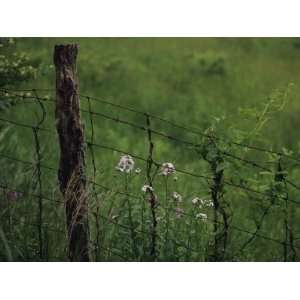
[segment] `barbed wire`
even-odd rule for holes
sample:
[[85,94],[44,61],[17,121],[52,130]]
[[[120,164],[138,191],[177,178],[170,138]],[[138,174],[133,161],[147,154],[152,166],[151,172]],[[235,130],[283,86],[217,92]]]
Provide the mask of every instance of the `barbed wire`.
[[[86,142],[88,146],[89,147],[93,147],[92,146],[104,149],[118,152],[124,154],[128,154],[137,159],[147,162],[147,159],[138,155],[131,153],[127,151],[118,149],[114,147],[107,146],[94,143],[88,141]],[[239,185],[232,182],[224,181],[224,183],[230,186],[241,189],[245,190],[266,196],[269,196],[269,194],[259,191],[255,190],[251,188]],[[201,178],[207,180],[212,180],[212,177],[207,176],[190,172],[185,170],[183,170],[176,168],[177,172],[194,177]],[[12,121],[6,119],[0,118],[0,121],[2,121],[10,123],[14,125],[29,128],[35,128],[35,126],[18,122]],[[38,128],[45,131],[50,132],[55,135],[57,133],[50,129],[46,128],[36,127]],[[153,160],[153,164],[154,164],[158,167],[162,167],[162,163],[158,163]],[[299,204],[300,204],[300,202],[290,199],[289,201]],[[154,131],[150,129],[151,133],[152,132]],[[289,182],[291,181],[286,181]]]
[[205,137],[211,139],[219,140],[223,140],[226,143],[232,144],[240,147],[247,148],[258,151],[274,154],[291,159],[300,163],[300,159],[297,158],[286,154],[279,151],[274,151],[267,149],[255,146],[245,144],[234,141],[230,141],[230,140],[219,137],[206,134],[200,130],[199,129],[191,128],[181,125],[171,121],[152,114],[131,108],[130,108],[126,106],[114,103],[103,99],[80,94],[80,96],[87,99],[87,98],[93,100],[118,108],[132,112],[142,115],[146,115],[144,114],[147,113],[150,117],[158,120],[168,124],[174,127],[179,128],[191,133]]
[[[85,113],[89,113],[91,120],[93,115],[105,118],[112,121],[127,125],[140,130],[147,131],[147,128],[141,125],[138,125],[128,121],[101,113],[92,111],[90,105],[90,101],[93,97],[85,96],[87,98],[89,105],[89,110],[81,109],[79,110]],[[221,151],[222,154],[249,165],[270,173],[275,173],[271,169],[261,165],[254,161],[240,157],[226,151]],[[166,134],[153,129],[150,129],[152,133],[178,143],[192,147],[197,150],[199,148],[200,144],[195,143],[177,138],[171,135]],[[31,127],[30,125],[24,124],[23,125],[17,122],[9,120],[2,119],[0,118],[1,121],[5,121],[12,124],[27,127]],[[300,186],[288,179],[286,179],[286,182],[293,187],[300,190]],[[43,99],[47,101],[56,102],[48,98],[44,98],[40,97],[39,99]],[[39,128],[42,130],[51,132],[51,129],[43,128]],[[278,152],[276,153],[286,158],[286,155]],[[154,117],[148,114],[147,113],[148,117]],[[28,97],[34,99],[36,97]],[[22,98],[27,97],[25,96],[21,96]],[[37,91],[35,90],[29,90],[32,91]],[[56,133],[53,131],[54,135]]]
[[[132,123],[132,122],[111,116],[98,112],[92,111],[90,101],[94,97],[85,96],[88,101],[89,107],[88,111],[84,109],[80,109],[80,111],[85,113],[89,113],[90,117],[94,115],[116,122],[124,124],[140,130],[146,131],[147,129],[146,127]],[[151,132],[157,135],[173,141],[193,147],[197,148],[201,144],[180,139],[171,135],[166,134],[153,129],[151,129]],[[261,165],[254,161],[249,160],[232,154],[222,150],[222,154],[223,154],[232,158],[260,169],[264,171],[273,172],[272,170]],[[15,96],[19,96],[23,99],[29,98],[30,99],[36,100],[36,97],[31,96],[19,95],[15,94]],[[55,99],[39,97],[39,100],[49,101],[55,104]],[[157,118],[152,115],[147,113],[143,113],[144,115],[146,114],[150,118]],[[283,157],[287,155],[279,152],[275,153]],[[295,188],[300,189],[295,183],[290,182]],[[207,136],[207,138],[213,138],[215,137]],[[37,90],[27,90],[34,92]],[[142,114],[142,112],[138,113]]]
[[[222,154],[244,163],[260,169],[263,171],[266,171],[274,174],[274,171],[268,168],[261,165],[256,162],[239,157],[226,151],[221,151]],[[94,112],[88,112],[92,115],[100,116],[115,122],[121,123],[143,131],[147,131],[149,130],[145,127],[141,126],[128,121],[122,120],[122,119],[106,115],[102,113]],[[161,132],[151,129],[150,128],[151,133],[152,133],[165,138],[179,143],[182,144],[190,146],[198,150],[200,146],[200,144],[198,144],[183,140],[170,135],[165,134]],[[287,179],[286,178],[287,183],[299,190],[300,190],[300,186],[299,186],[295,183]],[[86,112],[88,111],[80,109],[82,110],[80,111]]]
[[[154,144],[152,138],[152,134],[182,145],[187,149],[199,152],[201,147],[201,143],[194,143],[157,130],[152,127],[151,119],[158,120],[191,133],[216,141],[223,141],[229,144],[276,155],[300,162],[298,158],[279,152],[239,143],[207,134],[196,129],[183,126],[160,117],[108,101],[84,95],[79,95],[88,101],[88,110],[80,108],[81,112],[89,114],[89,118],[91,129],[91,136],[85,143],[90,151],[93,176],[86,181],[91,185],[92,193],[97,197],[96,187],[134,199],[142,200],[140,196],[126,192],[118,191],[96,182],[97,169],[94,148],[99,148],[128,155],[147,164],[147,179],[149,186],[153,186],[154,177],[163,164],[153,159],[153,152]],[[45,224],[43,218],[43,200],[64,204],[62,201],[47,197],[43,194],[42,169],[58,172],[57,168],[45,165],[42,161],[41,141],[39,136],[40,132],[46,132],[57,137],[56,131],[42,126],[46,118],[46,109],[43,102],[55,103],[55,99],[48,97],[41,97],[38,92],[51,92],[55,90],[45,89],[8,90],[0,88],[0,92],[23,100],[23,103],[35,103],[39,106],[41,117],[36,124],[29,124],[0,117],[0,121],[16,126],[31,129],[34,137],[35,161],[28,161],[22,158],[15,157],[6,153],[0,153],[0,157],[31,166],[36,174],[36,184],[37,194],[27,192],[28,196],[37,198],[38,209],[37,222],[33,223],[38,229],[39,251],[40,260],[44,258],[43,232]],[[94,117],[99,117],[143,131],[146,135],[149,146],[148,158],[111,146],[95,143]],[[218,223],[234,231],[250,235],[239,250],[241,252],[252,242],[257,238],[267,240],[281,245],[286,249],[289,245],[296,257],[296,249],[300,249],[295,243],[292,230],[287,223],[287,214],[285,214],[285,227],[289,229],[284,241],[279,240],[260,233],[263,222],[274,204],[271,202],[264,210],[260,220],[257,225],[255,231],[251,231],[233,224],[225,224],[221,221],[207,217],[207,222],[214,224]],[[97,208],[95,215],[99,218],[106,221],[115,226],[128,230],[134,242],[135,233],[148,235],[152,236],[151,249],[151,255],[155,260],[156,254],[156,239],[164,241],[156,230],[157,225],[155,196],[153,192],[151,199],[152,226],[147,231],[134,228],[132,221],[128,226],[115,221],[101,214]],[[92,110],[91,99],[114,107],[142,115],[146,119],[146,123],[141,125],[104,113]],[[261,196],[261,198],[251,196],[251,199],[261,204],[263,200],[272,198],[272,191],[268,192],[255,189],[245,184],[246,180],[241,178],[239,183],[234,182],[233,179],[223,180],[223,184],[235,188],[245,191],[246,194],[251,193]],[[277,174],[273,170],[255,161],[241,157],[227,151],[220,150],[220,153],[230,159],[272,174]],[[197,173],[176,167],[176,172],[196,178],[204,179],[207,184],[215,178],[202,173]],[[275,198],[288,202],[300,205],[299,201],[294,200],[289,196],[283,196],[279,194]],[[177,246],[184,247],[187,251],[198,252],[199,250],[178,241],[172,240]],[[285,183],[300,191],[300,186],[284,176]],[[25,192],[0,184],[0,188],[18,191],[25,194]],[[95,244],[96,249],[102,248],[98,235]],[[97,235],[101,231],[99,222],[96,218]],[[195,218],[195,215],[182,212],[184,216]],[[165,210],[170,209],[161,204],[158,206]],[[34,94],[27,94],[18,95],[17,92],[30,93]],[[155,168],[154,175],[151,168],[153,164]],[[96,260],[100,259],[96,250]],[[285,252],[284,256],[286,261],[287,257]],[[177,211],[172,209],[175,214]],[[122,253],[122,249],[118,249]]]
[[[117,152],[121,154],[127,154],[137,159],[142,161],[147,162],[147,159],[139,155],[134,154],[128,151],[123,150],[113,147],[94,143],[93,146],[111,151],[113,151]],[[232,182],[224,180],[224,184],[232,187],[235,188],[243,190],[264,196],[269,197],[270,197],[270,194],[262,191],[256,190],[247,186],[242,185]],[[187,175],[192,177],[199,178],[206,180],[213,180],[213,177],[208,177],[210,176],[195,173],[177,168],[176,167],[176,172]],[[153,165],[154,163],[157,167],[161,167],[164,163],[160,163],[153,160]],[[287,200],[289,201],[299,205],[300,203],[300,202],[292,199]],[[282,199],[283,197],[279,195],[277,198]],[[90,144],[89,142],[86,143]]]
[[[264,235],[258,233],[258,230],[252,232],[246,229],[241,228],[235,225],[230,224],[230,228],[236,231],[248,234],[248,235],[252,235],[253,239],[251,241],[256,237],[274,242],[278,244],[285,245],[298,249],[300,249],[300,247],[290,243],[281,241]],[[120,191],[116,191],[106,186],[94,182],[92,183],[106,190],[113,191],[118,194],[125,195],[135,199],[139,199],[142,197],[135,195],[131,194]],[[10,187],[0,184],[0,188],[19,192],[29,196],[39,198],[41,195],[26,192],[26,191]],[[99,215],[100,218],[107,220],[111,223],[124,229],[131,230],[131,228],[127,226],[108,219],[108,218],[102,215]],[[52,199],[43,195],[42,198],[49,201],[54,202],[61,204],[65,202],[53,199]],[[151,231],[143,231],[134,229],[136,232],[149,234]],[[195,216],[184,212],[181,213],[184,215],[190,217],[195,218]],[[216,221],[207,217],[208,221],[212,223]],[[198,251],[190,247],[187,248],[194,252]],[[167,209],[164,206],[160,205],[163,209]],[[224,225],[222,222],[218,221],[218,223]],[[177,212],[173,208],[174,213]],[[53,231],[55,229],[48,229]],[[185,245],[180,244],[181,247]]]
[[[211,139],[220,140],[233,145],[258,151],[278,155],[295,161],[296,162],[300,163],[300,159],[297,158],[279,151],[275,151],[256,146],[246,144],[215,136],[207,134],[198,129],[185,126],[171,121],[147,112],[142,111],[131,108],[123,105],[117,104],[99,97],[95,97],[82,94],[78,95],[84,99],[97,101],[110,106],[142,115],[148,114],[150,118],[156,119],[177,128],[182,129],[188,132],[205,137]],[[48,92],[56,92],[52,89],[20,89],[18,90],[14,89],[10,89],[0,88],[0,92],[4,93],[15,92],[19,91],[20,92],[33,92],[37,91]],[[40,98],[41,100],[52,101],[48,98]],[[23,95],[19,97],[31,98]]]
[[[139,155],[134,154],[128,151],[122,150],[119,149],[114,147],[103,145],[101,145],[97,143],[92,143],[89,141],[85,142],[87,143],[88,147],[93,147],[92,146],[108,150],[117,152],[122,154],[126,154],[130,155],[134,158],[138,159],[142,161],[147,162],[147,159]],[[259,191],[244,185],[233,183],[235,182],[225,181],[224,179],[224,184],[225,184],[234,188],[236,188],[247,191],[255,193],[263,196],[270,197],[270,194],[265,192]],[[55,135],[57,134],[53,131],[47,128],[36,127],[32,125],[24,124],[25,123],[16,122],[5,119],[0,118],[0,121],[4,121],[10,123],[14,125],[33,129],[34,128],[38,128],[45,131],[50,132]],[[206,180],[212,180],[213,178],[206,175],[199,174],[184,170],[177,168],[176,169],[177,172],[183,174],[197,178],[200,178]],[[157,167],[161,167],[162,163],[157,162],[153,160],[153,164],[157,166]],[[300,205],[300,202],[292,199],[287,200],[296,204]],[[294,184],[290,181],[286,179],[287,183],[290,183]],[[279,199],[283,197],[279,196]]]
[[[293,245],[287,242],[283,241],[258,233],[258,231],[253,232],[235,225],[230,224],[230,228],[235,231],[245,233],[249,235],[270,241],[281,245],[285,245],[292,246],[297,249],[300,249],[300,246]],[[14,187],[10,187],[6,185],[0,184],[0,188],[6,190],[17,191],[26,195],[33,197],[39,198],[41,195],[26,192],[25,190],[15,189]],[[98,185],[107,190],[112,191],[119,194],[125,195],[134,199],[141,199],[141,197],[136,195],[120,191],[116,191],[112,188],[102,185]],[[100,214],[99,216],[110,223],[124,229],[131,230],[129,226],[122,224],[110,219],[105,216]],[[46,200],[62,204],[65,202],[49,198],[49,197],[42,195],[42,198]],[[182,215],[196,219],[196,216],[182,211]],[[133,229],[138,233],[150,234],[150,231],[145,231],[137,229]],[[207,221],[212,223],[216,221],[212,219],[207,217]],[[160,204],[159,206],[164,209],[168,209],[166,207]],[[218,221],[218,223],[224,225],[222,221]],[[65,233],[64,231],[58,230],[58,232]],[[173,210],[174,214],[176,211],[174,208]],[[204,221],[199,220],[200,223]],[[192,250],[196,252],[198,250]],[[52,229],[55,230],[57,229]]]

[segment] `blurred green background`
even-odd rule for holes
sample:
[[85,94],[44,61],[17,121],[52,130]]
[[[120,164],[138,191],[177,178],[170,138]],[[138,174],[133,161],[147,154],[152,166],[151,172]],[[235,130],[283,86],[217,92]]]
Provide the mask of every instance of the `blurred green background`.
[[54,45],[61,43],[78,43],[80,48],[78,63],[81,93],[110,99],[116,103],[132,106],[141,110],[148,111],[166,118],[201,128],[209,123],[213,117],[225,116],[243,128],[251,129],[254,124],[247,124],[246,120],[239,117],[239,108],[249,108],[261,105],[277,89],[284,88],[291,83],[295,83],[289,103],[284,111],[277,115],[266,129],[266,133],[272,136],[272,144],[277,147],[283,146],[294,147],[300,139],[297,132],[299,87],[298,83],[299,73],[300,41],[296,38],[56,38],[24,38],[16,40],[16,50],[27,52],[30,57],[40,61],[42,66],[34,81],[25,85],[37,87],[54,88],[54,69],[48,68],[52,63]]

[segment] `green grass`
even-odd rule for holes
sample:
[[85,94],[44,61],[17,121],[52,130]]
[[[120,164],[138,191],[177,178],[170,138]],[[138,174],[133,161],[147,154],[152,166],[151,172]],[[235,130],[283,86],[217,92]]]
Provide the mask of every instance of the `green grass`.
[[[225,139],[231,139],[279,151],[284,147],[292,150],[294,156],[299,156],[299,104],[300,87],[298,82],[300,63],[299,39],[281,38],[48,38],[24,38],[16,40],[16,50],[27,54],[41,64],[35,79],[23,84],[24,88],[45,88],[55,89],[55,74],[52,60],[54,45],[60,43],[78,43],[80,47],[78,61],[81,94],[107,99],[112,102],[150,113],[174,122],[204,131],[213,125],[215,134]],[[125,190],[124,175],[114,170],[121,154],[93,147],[97,168],[96,181],[113,189],[106,192],[99,188],[90,186],[90,221],[92,241],[99,239],[101,248],[97,251],[93,248],[93,258],[99,260],[152,260],[149,255],[151,219],[149,204],[140,189],[146,182],[146,163],[136,160],[136,166],[142,169],[141,174],[129,176],[129,190],[141,199],[127,199],[115,192]],[[209,219],[213,219],[213,208],[207,208],[198,211],[190,202],[193,197],[210,198],[211,182],[178,173],[178,181],[169,180],[167,192],[165,179],[158,175],[153,186],[162,204],[156,211],[161,220],[158,224],[158,261],[207,261],[214,236],[212,222],[201,222],[194,215],[200,211],[208,214]],[[37,198],[24,195],[19,201],[11,203],[3,190],[3,222],[1,238],[0,256],[1,260],[39,260],[36,226],[28,226],[27,223],[35,223],[38,213]],[[94,115],[95,143],[111,146],[146,158],[148,154],[147,136],[145,132],[98,117]],[[273,197],[263,197],[258,202],[254,199],[257,195],[225,185],[224,198],[228,204],[233,225],[254,232],[264,211]],[[212,177],[210,166],[199,153],[154,135],[154,159],[160,162],[173,162],[176,168]],[[250,235],[232,229],[229,234],[226,260],[283,260],[283,246],[256,236],[243,253],[238,250]],[[224,167],[225,180],[241,184],[243,178],[252,189],[269,192],[274,184],[274,174],[265,174],[253,167],[223,157],[226,163]],[[22,159],[34,161],[36,157],[32,130],[13,126],[1,138],[1,151]],[[1,158],[1,165],[4,172],[0,179],[2,183],[33,193],[38,193],[35,168]],[[268,213],[259,231],[261,235],[282,241],[284,237],[284,202],[274,198],[275,203]],[[44,260],[66,260],[66,240],[64,232],[60,234],[44,229]],[[36,125],[40,116],[39,106],[32,104],[21,104],[1,113],[2,118]],[[43,164],[57,169],[59,161],[58,139],[55,134],[39,132],[42,149]],[[218,147],[242,158],[254,160],[269,168],[276,169],[276,160],[273,156],[228,145],[222,141]],[[64,209],[61,204],[44,201],[43,221],[47,226],[61,231],[65,230]],[[147,121],[144,116],[111,107],[91,100],[93,110],[145,126]],[[153,119],[150,126],[178,138],[198,143],[208,143],[200,137]],[[55,172],[43,168],[42,173],[43,193],[55,200],[61,200]],[[165,239],[167,222],[163,206],[175,205],[171,197],[174,190],[183,195],[182,207],[187,214],[194,216],[177,218],[174,210],[170,210],[169,237]],[[300,234],[298,205],[289,205],[289,220],[296,238]],[[299,165],[283,158],[283,168],[288,171],[290,179],[296,182],[299,178]],[[54,104],[45,104],[47,115],[43,126],[55,131]],[[91,140],[91,127],[89,114],[83,113],[86,139]],[[87,151],[87,171],[89,176],[93,176],[90,148]],[[289,188],[289,198],[297,200],[298,193],[295,188]],[[261,117],[266,103],[273,103],[269,111]],[[124,226],[118,226],[105,219],[113,217]],[[82,98],[82,109],[88,109],[88,102]],[[287,104],[281,109],[277,108],[284,100]],[[257,132],[252,132],[257,125],[263,125]],[[124,228],[135,228],[135,234]],[[128,212],[130,207],[132,216],[130,220]],[[97,233],[96,222],[100,228]]]

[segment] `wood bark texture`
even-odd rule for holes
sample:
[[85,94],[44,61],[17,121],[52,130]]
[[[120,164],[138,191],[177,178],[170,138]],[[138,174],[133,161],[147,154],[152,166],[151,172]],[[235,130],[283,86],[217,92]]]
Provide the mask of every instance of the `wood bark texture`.
[[89,237],[88,214],[88,208],[86,188],[85,146],[84,139],[84,132],[80,117],[79,86],[76,67],[76,62],[78,51],[78,45],[56,45],[54,52],[54,62],[56,69],[56,109],[55,113],[56,121],[56,126],[59,138],[60,148],[60,164],[58,177],[61,191],[64,197],[65,201],[66,218],[68,234],[68,253],[70,261],[89,261]]

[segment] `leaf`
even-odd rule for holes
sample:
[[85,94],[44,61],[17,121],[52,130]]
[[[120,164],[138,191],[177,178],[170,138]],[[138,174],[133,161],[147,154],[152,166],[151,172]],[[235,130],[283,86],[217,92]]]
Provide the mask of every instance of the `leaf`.
[[267,171],[262,171],[260,172],[259,173],[259,174],[264,175],[270,176],[274,176],[275,175],[271,172]]

